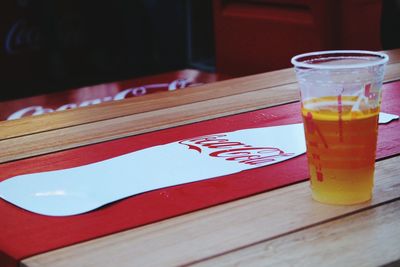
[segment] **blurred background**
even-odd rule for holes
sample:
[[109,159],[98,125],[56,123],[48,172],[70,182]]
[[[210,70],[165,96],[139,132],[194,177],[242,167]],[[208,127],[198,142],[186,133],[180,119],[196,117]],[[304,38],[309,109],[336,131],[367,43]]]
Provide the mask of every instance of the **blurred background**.
[[115,0],[111,1],[43,0],[3,0],[0,4],[0,101],[27,97],[91,85],[152,75],[186,69],[194,69],[202,72],[222,74],[226,77],[236,77],[290,67],[290,59],[293,55],[304,52],[333,49],[353,49],[380,50],[400,47],[400,1],[396,0],[170,0]]

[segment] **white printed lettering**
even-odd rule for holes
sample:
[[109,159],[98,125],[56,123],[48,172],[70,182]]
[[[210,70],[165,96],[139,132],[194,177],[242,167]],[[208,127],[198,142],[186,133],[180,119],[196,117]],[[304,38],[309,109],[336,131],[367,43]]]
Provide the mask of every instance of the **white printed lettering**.
[[48,108],[44,108],[41,106],[31,106],[20,110],[10,115],[7,119],[8,120],[12,120],[17,119],[28,116],[40,115],[43,114],[52,112],[55,110]]
[[78,106],[78,105],[74,103],[69,103],[71,104],[67,104],[63,105],[56,109],[57,111],[61,111],[71,109],[77,108]]

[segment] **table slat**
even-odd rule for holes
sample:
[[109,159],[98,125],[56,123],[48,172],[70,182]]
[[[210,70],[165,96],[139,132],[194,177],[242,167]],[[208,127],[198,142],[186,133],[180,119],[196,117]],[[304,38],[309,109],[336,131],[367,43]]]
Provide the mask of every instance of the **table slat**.
[[[296,82],[291,84],[254,90],[240,94],[236,94],[183,105],[178,105],[173,107],[125,116],[59,129],[2,140],[0,140],[0,149],[3,153],[0,154],[0,163],[16,160],[58,151],[101,142],[168,128],[235,114],[292,102],[298,100],[299,95]],[[387,73],[388,77],[400,77],[400,63],[388,66]],[[50,116],[58,113],[53,113],[48,115]],[[102,110],[98,110],[93,113],[96,113]]]
[[244,94],[224,97],[207,101],[178,106],[167,109],[159,110],[101,121],[50,131],[2,140],[0,142],[0,150],[4,152],[0,154],[0,163],[29,157],[100,142],[168,128],[225,116],[272,106],[278,104],[288,103],[298,99],[298,93],[296,84],[282,86],[249,92]]
[[283,85],[290,84],[295,82],[295,74],[292,68],[275,71],[216,82],[196,87],[169,92],[161,92],[134,98],[130,98],[118,101],[107,102],[91,106],[57,112],[36,116],[25,117],[17,120],[5,121],[0,121],[0,126],[2,130],[0,133],[0,140],[13,137],[46,131],[57,129],[120,117],[147,112],[159,110],[202,101],[210,100],[222,97],[240,94]]
[[174,266],[188,264],[199,261],[240,248],[275,238],[341,217],[372,208],[383,203],[400,198],[400,188],[398,178],[400,170],[400,156],[377,162],[376,180],[373,201],[362,204],[350,206],[336,206],[324,205],[311,200],[308,182],[304,182],[222,205],[123,232],[36,256],[23,260],[23,266],[29,267],[102,266],[109,266],[117,262],[119,267],[130,266]]
[[194,267],[217,266],[261,266],[265,267],[270,266],[344,266],[382,266],[400,260],[400,199],[393,202],[327,223],[313,227],[236,251],[192,265]]

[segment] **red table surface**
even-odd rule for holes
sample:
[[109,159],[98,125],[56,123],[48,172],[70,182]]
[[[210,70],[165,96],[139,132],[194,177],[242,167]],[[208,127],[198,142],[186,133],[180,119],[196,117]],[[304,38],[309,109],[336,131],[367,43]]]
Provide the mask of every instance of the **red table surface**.
[[[51,217],[35,214],[16,207],[0,199],[0,266],[16,266],[21,259],[73,244],[118,232],[208,207],[259,193],[308,179],[308,173],[305,154],[281,163],[212,179],[151,191],[110,204],[91,212],[79,215],[66,217]],[[16,175],[44,171],[67,168],[99,161],[145,148],[191,137],[214,133],[234,131],[240,129],[281,125],[301,122],[299,102],[206,121],[106,142],[3,164],[0,165],[0,181]],[[398,120],[385,125],[380,125],[379,132],[377,158],[383,158],[400,153],[400,124]],[[400,81],[384,85],[382,111],[400,115]]]

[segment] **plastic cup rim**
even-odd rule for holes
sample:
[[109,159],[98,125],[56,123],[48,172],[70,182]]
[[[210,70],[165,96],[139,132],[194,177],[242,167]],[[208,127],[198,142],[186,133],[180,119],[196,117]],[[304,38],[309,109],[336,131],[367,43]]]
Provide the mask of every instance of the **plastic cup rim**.
[[[380,65],[387,63],[390,57],[384,53],[364,50],[328,50],[324,51],[309,52],[297,55],[291,58],[291,63],[296,67],[302,67],[312,69],[332,69],[330,70],[339,69],[344,69],[363,68]],[[376,61],[351,64],[343,65],[334,65],[336,64],[328,65],[316,64],[301,62],[297,60],[304,57],[323,55],[328,55],[330,54],[358,54],[376,56],[380,57],[382,59]]]

